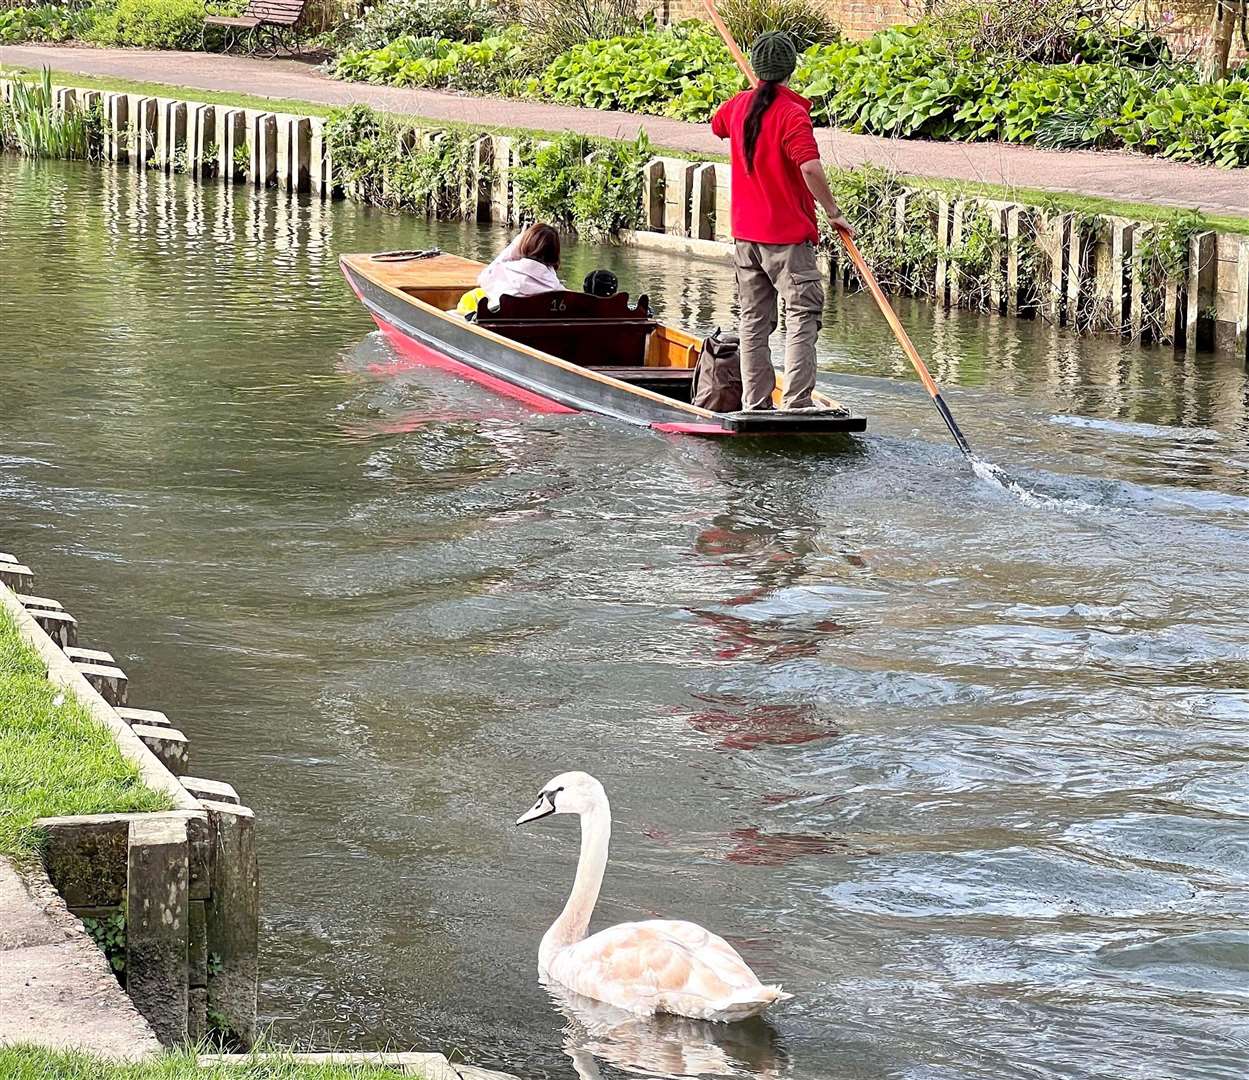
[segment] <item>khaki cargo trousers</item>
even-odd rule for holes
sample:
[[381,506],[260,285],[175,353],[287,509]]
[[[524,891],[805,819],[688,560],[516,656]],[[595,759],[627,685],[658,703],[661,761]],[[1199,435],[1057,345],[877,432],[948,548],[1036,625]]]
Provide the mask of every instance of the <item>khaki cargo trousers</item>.
[[821,325],[825,296],[813,243],[796,244],[766,244],[740,240],[735,241],[735,259],[740,311],[740,339],[744,410],[771,408],[776,382],[768,339],[778,325],[777,295],[784,299],[786,318],[786,343],[782,408],[789,409],[811,407],[816,373],[816,341]]

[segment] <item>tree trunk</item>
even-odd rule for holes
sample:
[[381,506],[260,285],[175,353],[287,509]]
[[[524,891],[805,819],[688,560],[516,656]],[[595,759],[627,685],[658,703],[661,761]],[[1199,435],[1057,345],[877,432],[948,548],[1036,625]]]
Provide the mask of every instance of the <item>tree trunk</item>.
[[1225,77],[1227,73],[1229,57],[1240,5],[1233,0],[1217,0],[1214,10],[1210,30],[1210,37],[1202,57],[1200,77],[1203,83],[1215,82]]

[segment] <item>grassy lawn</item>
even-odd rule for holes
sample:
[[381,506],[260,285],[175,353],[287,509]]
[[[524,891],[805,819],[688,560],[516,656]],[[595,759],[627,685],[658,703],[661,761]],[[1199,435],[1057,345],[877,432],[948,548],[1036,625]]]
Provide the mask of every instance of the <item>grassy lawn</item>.
[[[32,824],[37,817],[97,813],[165,810],[173,806],[168,796],[148,789],[139,782],[138,769],[124,760],[110,733],[95,722],[77,699],[47,682],[43,664],[21,638],[9,614],[0,609],[0,854],[20,861],[34,856],[39,838]],[[0,1064],[0,1077],[11,1074]]]
[[[1048,206],[1083,213],[1109,215],[1144,221],[1167,221],[1180,213],[1178,209],[1150,204],[1000,185],[915,176],[907,179],[914,187],[970,196]],[[303,101],[228,92],[217,92],[169,84],[82,75],[54,70],[51,76],[56,85],[178,98],[213,104],[322,117],[328,116],[335,107]],[[540,137],[550,132],[424,118],[408,114],[405,118],[417,126],[429,125],[452,130],[469,130],[517,136]],[[1249,212],[1244,215],[1216,214],[1205,215],[1210,228],[1225,232],[1249,234]],[[0,75],[30,75],[38,73],[23,68],[0,65]],[[689,155],[684,150],[655,146],[656,154],[682,157]],[[700,160],[727,161],[727,155],[700,155]],[[837,170],[830,170],[835,180]]]
[[53,1051],[30,1047],[0,1048],[0,1076],[7,1080],[333,1080],[392,1080],[400,1074],[392,1070],[369,1066],[305,1064],[279,1058],[272,1060],[258,1058],[235,1065],[198,1066],[193,1052],[173,1052],[152,1061],[139,1064],[117,1064],[76,1052]]

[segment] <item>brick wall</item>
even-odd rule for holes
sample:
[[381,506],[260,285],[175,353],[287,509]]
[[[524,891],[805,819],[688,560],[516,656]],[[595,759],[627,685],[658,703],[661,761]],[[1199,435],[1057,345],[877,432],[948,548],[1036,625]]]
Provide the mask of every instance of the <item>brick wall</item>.
[[[1121,1],[1124,21],[1135,24],[1141,22],[1156,27],[1172,41],[1174,50],[1181,55],[1197,52],[1208,37],[1212,5],[1211,0],[1139,0],[1135,4]],[[914,22],[927,6],[924,0],[814,0],[817,6],[826,11],[850,38],[862,38],[886,27]],[[652,7],[660,22],[669,22],[705,17],[705,9],[701,0],[654,0]],[[1233,57],[1245,60],[1246,56],[1238,31],[1233,47]]]
[[[1213,8],[1213,0],[1143,0],[1133,10],[1142,14],[1147,23],[1157,27],[1171,42],[1173,50],[1178,54],[1196,56],[1209,38]],[[1245,50],[1238,26],[1233,39],[1231,55],[1233,61],[1246,59],[1249,53]]]
[[[848,36],[856,38],[865,37],[883,28],[914,21],[907,9],[910,5],[908,0],[815,0],[816,5],[826,11]],[[704,17],[705,9],[702,0],[658,0],[653,7],[660,22],[676,22],[686,19]]]

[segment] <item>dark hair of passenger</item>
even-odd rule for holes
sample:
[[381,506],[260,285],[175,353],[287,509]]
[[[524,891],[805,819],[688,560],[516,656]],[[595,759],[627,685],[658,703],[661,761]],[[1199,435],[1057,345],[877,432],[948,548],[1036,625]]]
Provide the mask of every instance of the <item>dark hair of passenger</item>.
[[591,295],[602,298],[610,297],[618,293],[619,285],[617,277],[612,271],[605,269],[597,269],[586,275],[583,284],[583,291]]
[[753,174],[755,151],[761,128],[764,115],[775,99],[781,81],[760,81],[752,94],[747,114],[743,124],[743,147],[747,173]]
[[553,269],[558,270],[560,266],[560,241],[557,231],[546,223],[534,223],[523,235],[517,249],[517,255],[522,258],[528,258],[540,262]]

